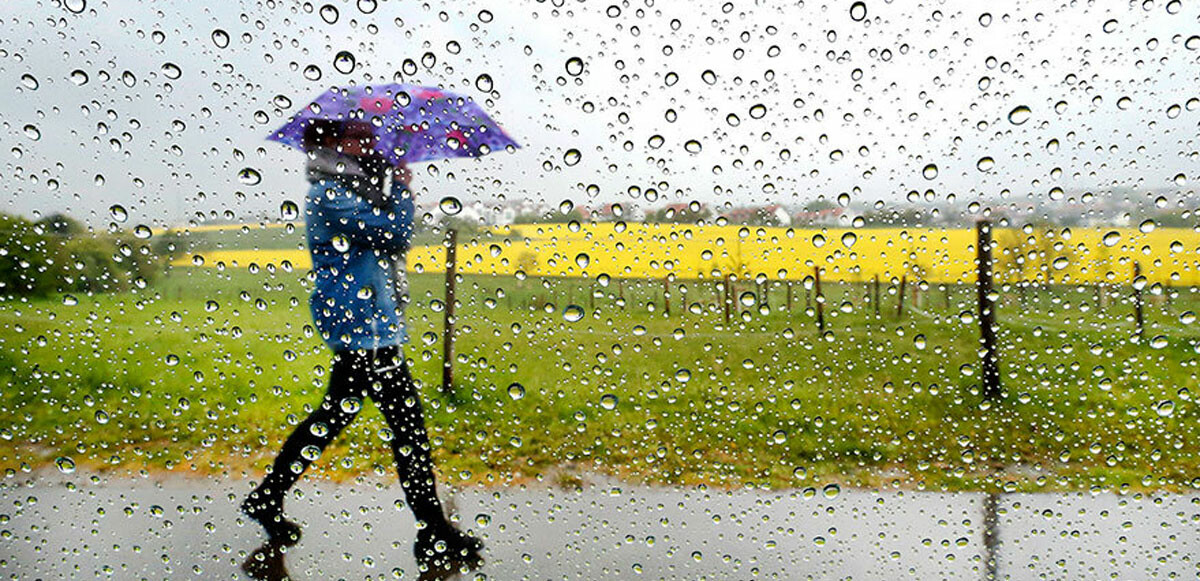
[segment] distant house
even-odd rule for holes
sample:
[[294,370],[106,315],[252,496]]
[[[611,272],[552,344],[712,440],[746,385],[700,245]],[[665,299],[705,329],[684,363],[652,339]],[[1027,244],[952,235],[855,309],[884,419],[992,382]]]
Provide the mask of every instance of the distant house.
[[801,211],[791,215],[791,225],[832,225],[836,224],[844,213],[844,208],[830,208],[814,211]]

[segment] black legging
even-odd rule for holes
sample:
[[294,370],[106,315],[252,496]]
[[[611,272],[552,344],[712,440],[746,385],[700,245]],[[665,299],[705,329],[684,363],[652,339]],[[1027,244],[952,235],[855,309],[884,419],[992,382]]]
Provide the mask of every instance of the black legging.
[[321,403],[288,437],[259,491],[269,498],[280,499],[313,461],[305,458],[305,449],[310,446],[322,451],[356,416],[367,395],[377,404],[394,436],[390,442],[397,466],[397,471],[409,505],[417,518],[432,526],[445,522],[441,505],[437,497],[428,437],[425,428],[420,400],[406,362],[397,347],[388,347],[373,351],[340,351],[335,353],[327,391]]

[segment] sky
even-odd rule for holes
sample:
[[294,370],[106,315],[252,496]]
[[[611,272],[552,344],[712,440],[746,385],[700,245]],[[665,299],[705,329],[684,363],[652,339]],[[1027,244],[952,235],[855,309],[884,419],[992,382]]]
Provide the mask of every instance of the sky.
[[[0,102],[0,197],[6,210],[32,217],[63,211],[96,227],[278,218],[281,204],[304,197],[303,155],[264,137],[330,86],[397,81],[442,87],[477,100],[523,146],[516,151],[416,165],[414,185],[422,202],[450,197],[496,205],[507,200],[653,206],[697,200],[712,205],[802,204],[823,197],[859,204],[897,204],[915,190],[921,203],[1020,205],[1094,191],[1164,192],[1194,207],[1200,112],[1200,10],[1195,2],[882,2],[834,2],[548,1],[239,3],[197,0],[181,3],[71,0],[0,3],[0,84],[9,92]],[[355,66],[347,73],[334,68],[334,54],[353,53]],[[262,182],[248,185],[237,176],[246,167],[262,173]],[[569,166],[565,153],[575,148],[582,156]]]

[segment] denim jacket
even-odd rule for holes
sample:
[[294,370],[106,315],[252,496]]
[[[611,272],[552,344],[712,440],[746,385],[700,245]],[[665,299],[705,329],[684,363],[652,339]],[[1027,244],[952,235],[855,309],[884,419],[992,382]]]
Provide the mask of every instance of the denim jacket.
[[315,324],[324,341],[335,351],[381,348],[400,345],[408,340],[405,317],[390,276],[392,262],[407,251],[413,231],[414,203],[407,190],[398,186],[392,190],[394,202],[385,209],[376,208],[353,189],[352,180],[330,176],[313,181],[306,198],[305,219],[315,285],[310,300],[310,307]]

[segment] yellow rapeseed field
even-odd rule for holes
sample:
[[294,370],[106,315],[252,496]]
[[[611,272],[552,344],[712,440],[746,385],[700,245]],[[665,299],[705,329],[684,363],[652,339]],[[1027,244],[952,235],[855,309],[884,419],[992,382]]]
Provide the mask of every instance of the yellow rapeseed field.
[[[974,229],[904,228],[873,229],[793,228],[741,226],[600,223],[575,227],[565,224],[523,225],[493,229],[459,245],[457,251],[460,273],[510,275],[521,271],[531,276],[642,278],[718,279],[730,273],[739,278],[765,277],[770,280],[803,280],[820,267],[822,280],[860,282],[879,276],[884,282],[904,277],[936,283],[971,283],[975,281],[976,233]],[[1059,284],[1130,284],[1136,261],[1146,283],[1180,286],[1200,285],[1200,233],[1188,229],[1160,228],[1146,233],[1133,228],[1055,228],[1034,230],[996,229],[993,234],[995,271],[998,282],[1030,281]],[[298,269],[310,268],[309,258],[305,250],[229,250],[203,253],[201,257],[206,266],[250,267],[287,264]],[[445,247],[436,245],[414,247],[406,258],[411,272],[444,272]],[[195,257],[180,258],[175,264],[194,264]]]

